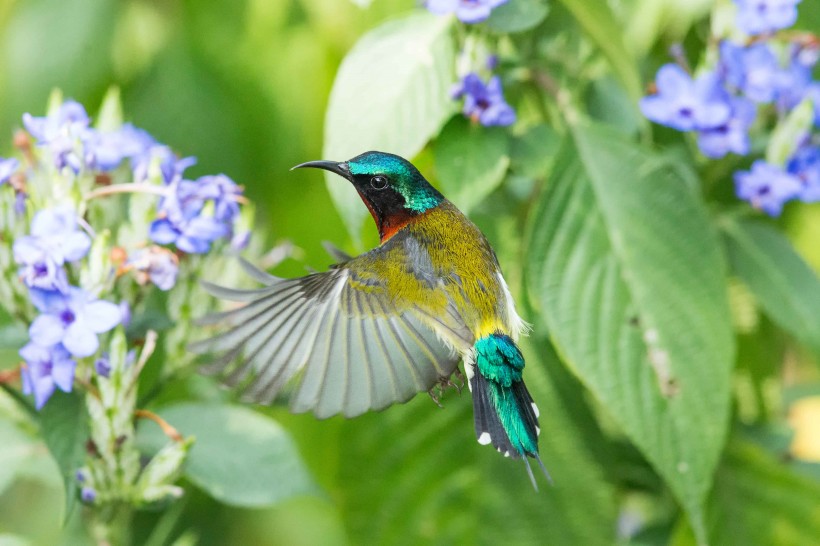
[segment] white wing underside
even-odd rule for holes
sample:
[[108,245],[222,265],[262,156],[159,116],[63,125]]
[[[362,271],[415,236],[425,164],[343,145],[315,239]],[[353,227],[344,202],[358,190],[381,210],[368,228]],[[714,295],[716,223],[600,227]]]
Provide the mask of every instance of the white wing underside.
[[204,317],[199,324],[218,326],[224,332],[193,344],[193,351],[220,355],[205,371],[224,375],[227,385],[245,385],[244,399],[269,404],[292,379],[302,373],[290,397],[290,409],[295,412],[313,411],[320,419],[340,413],[352,417],[370,410],[379,410],[397,402],[405,402],[419,392],[429,390],[441,379],[450,377],[459,362],[459,355],[473,345],[472,335],[453,308],[438,316],[431,316],[418,308],[399,310],[379,290],[365,291],[351,286],[349,269],[341,268],[296,279],[279,279],[258,270],[245,262],[245,270],[266,287],[252,290],[236,290],[205,283],[204,287],[215,297],[248,303],[237,309]]

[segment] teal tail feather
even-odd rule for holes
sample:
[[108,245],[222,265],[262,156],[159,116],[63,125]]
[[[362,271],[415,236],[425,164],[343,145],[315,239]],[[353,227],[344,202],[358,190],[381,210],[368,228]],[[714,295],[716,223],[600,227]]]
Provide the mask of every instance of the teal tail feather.
[[502,334],[493,334],[479,340],[475,345],[475,370],[470,382],[473,399],[476,437],[481,444],[492,444],[501,454],[514,459],[523,458],[534,489],[538,489],[528,458],[534,458],[551,484],[551,478],[540,458],[538,451],[538,436],[540,431],[538,423],[538,410],[522,379],[524,360],[520,351],[511,338]]

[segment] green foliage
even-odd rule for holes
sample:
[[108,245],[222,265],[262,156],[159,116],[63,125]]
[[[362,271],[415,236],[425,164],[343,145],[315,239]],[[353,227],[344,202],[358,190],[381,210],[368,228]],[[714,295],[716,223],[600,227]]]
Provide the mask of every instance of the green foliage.
[[44,408],[41,414],[41,428],[44,441],[59,467],[63,480],[65,492],[66,518],[70,515],[78,496],[78,482],[76,476],[77,469],[82,465],[85,455],[85,446],[89,435],[87,416],[82,397],[76,393],[63,393],[58,391]]
[[[725,283],[717,237],[708,227],[702,204],[664,162],[635,146],[620,141],[613,132],[594,127],[573,129],[572,143],[566,146],[553,168],[554,177],[548,191],[541,197],[539,209],[532,217],[528,280],[531,298],[540,304],[559,352],[664,477],[692,516],[698,535],[704,536],[702,505],[725,438],[729,406],[728,391],[733,352]],[[689,440],[698,435],[697,444]]]
[[[746,441],[734,439],[729,445],[725,456],[717,473],[714,488],[709,500],[709,543],[730,546],[766,546],[770,545],[801,546],[815,543],[820,535],[820,484],[808,481],[793,471],[785,468],[761,449]],[[683,525],[670,544],[674,546],[687,546],[696,544]]]
[[514,33],[529,30],[539,25],[545,18],[549,11],[547,0],[520,0],[516,2],[510,2],[503,4],[493,11],[487,21],[487,26],[491,29],[500,33]]
[[608,3],[603,0],[560,0],[576,19],[581,27],[598,47],[612,65],[614,72],[619,78],[627,93],[634,102],[642,95],[640,79],[634,58],[626,47],[624,41],[624,35],[619,27],[618,20],[611,11]]
[[776,230],[760,222],[728,220],[722,224],[732,270],[747,284],[765,311],[784,329],[820,354],[820,281],[817,276],[796,252],[790,242]]
[[[376,149],[407,157],[414,157],[438,131],[453,112],[454,102],[447,96],[453,80],[454,45],[451,38],[452,20],[423,13],[417,13],[385,24],[365,35],[349,53],[340,67],[330,96],[326,114],[324,156],[339,161],[348,159],[364,151]],[[339,182],[337,175],[327,174],[327,187],[352,237],[358,241],[362,223],[367,213],[356,195]]]
[[483,128],[470,123],[462,118],[454,118],[444,127],[433,148],[435,156],[435,166],[437,178],[446,196],[462,210],[467,213],[486,198],[501,183],[510,163],[509,148],[509,137],[503,128]]
[[[195,439],[195,448],[191,450],[184,472],[185,477],[223,503],[236,506],[253,507],[266,506],[297,495],[312,493],[315,489],[306,470],[298,458],[292,442],[285,431],[274,421],[242,407],[196,403],[181,403],[159,410],[159,414],[182,433]],[[146,452],[155,453],[168,441],[153,423],[146,423],[140,429],[138,442]]]

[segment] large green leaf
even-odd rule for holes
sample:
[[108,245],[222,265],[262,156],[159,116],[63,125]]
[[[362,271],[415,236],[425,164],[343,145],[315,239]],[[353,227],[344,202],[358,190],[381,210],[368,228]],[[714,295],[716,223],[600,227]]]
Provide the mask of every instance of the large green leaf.
[[76,477],[76,471],[83,464],[85,455],[85,444],[89,436],[86,411],[82,396],[76,393],[64,393],[60,391],[56,391],[43,408],[41,412],[41,428],[43,437],[48,448],[57,463],[64,481],[66,496],[66,518],[70,513],[76,500],[78,484]]
[[[710,496],[708,517],[709,521],[709,544],[721,546],[806,546],[820,543],[820,485],[793,472],[755,445],[734,439],[729,445],[726,456],[717,473],[713,492]],[[682,526],[672,543],[676,546],[687,546],[696,544],[689,530]]]
[[514,33],[532,29],[543,21],[549,12],[549,7],[546,0],[512,0],[493,9],[486,23],[489,28],[499,33]]
[[551,487],[535,467],[540,492],[532,489],[523,462],[507,459],[475,440],[471,397],[466,387],[460,396],[448,390],[441,399],[441,410],[424,394],[409,403],[343,423],[341,438],[340,478],[343,512],[353,543],[414,544],[557,544],[610,545],[614,543],[615,519],[614,491],[582,442],[582,434],[543,368],[560,364],[540,360],[545,342],[525,340],[522,349],[527,356],[526,381],[540,409],[540,452],[543,460],[555,481]]
[[622,24],[611,10],[606,0],[559,0],[571,13],[590,38],[608,59],[615,73],[621,81],[630,97],[637,103],[637,99],[643,94],[636,61],[631,53],[627,49],[624,42]]
[[[161,409],[158,413],[184,436],[195,436],[195,442],[189,453],[184,472],[185,476],[221,502],[235,506],[258,507],[269,505],[302,494],[314,492],[315,488],[289,436],[275,421],[247,408],[190,402],[178,404]],[[154,453],[168,442],[168,438],[152,423],[140,423],[138,442],[142,450]]]
[[728,253],[733,271],[747,284],[767,313],[777,324],[820,354],[820,280],[817,275],[796,252],[787,238],[774,229],[764,224],[752,221],[734,221],[728,220],[722,223]]
[[436,175],[446,196],[466,214],[492,192],[501,182],[510,163],[509,147],[509,138],[506,129],[498,127],[485,127],[473,124],[463,117],[459,115],[446,125],[434,146]]
[[[436,134],[455,109],[457,103],[450,98],[449,89],[454,81],[454,44],[451,34],[452,18],[436,16],[423,12],[388,22],[365,35],[346,56],[339,69],[330,96],[325,123],[325,142],[323,154],[326,159],[345,160],[368,150],[380,150],[411,158]],[[328,189],[353,239],[358,242],[361,227],[366,211],[352,187],[334,175],[327,175]]]
[[704,534],[702,507],[725,437],[729,412],[729,379],[734,350],[724,272],[718,241],[703,207],[688,186],[665,162],[624,140],[622,134],[595,126],[574,129],[572,138],[557,159],[550,185],[530,221],[530,262],[527,275],[531,299],[539,304],[558,351],[665,479],[690,516],[701,538]]

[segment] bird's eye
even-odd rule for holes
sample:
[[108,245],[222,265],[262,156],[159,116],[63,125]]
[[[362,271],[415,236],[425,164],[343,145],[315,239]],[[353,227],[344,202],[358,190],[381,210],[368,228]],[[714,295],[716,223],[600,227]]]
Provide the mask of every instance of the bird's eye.
[[378,190],[382,190],[386,188],[388,184],[388,180],[386,176],[379,175],[373,176],[370,180],[370,184],[373,189]]

